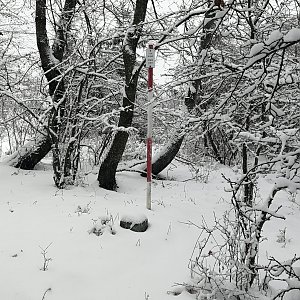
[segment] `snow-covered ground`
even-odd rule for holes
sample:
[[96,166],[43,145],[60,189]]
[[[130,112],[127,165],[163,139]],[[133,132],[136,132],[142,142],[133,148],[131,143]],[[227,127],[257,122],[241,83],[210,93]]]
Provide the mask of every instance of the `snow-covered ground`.
[[[0,165],[0,299],[7,300],[55,300],[118,300],[122,299],[135,300],[161,300],[174,298],[170,291],[177,290],[176,284],[188,282],[190,274],[188,264],[200,231],[196,226],[188,225],[188,221],[201,225],[203,216],[209,224],[213,219],[213,213],[220,217],[229,207],[230,194],[223,191],[227,184],[220,174],[235,176],[234,172],[225,167],[216,165],[208,172],[204,169],[200,169],[198,180],[190,180],[193,176],[188,167],[177,163],[169,168],[165,174],[167,180],[154,180],[152,211],[146,210],[146,180],[137,173],[122,172],[118,174],[119,192],[113,192],[98,188],[95,173],[86,177],[82,185],[63,190],[54,187],[51,168],[45,165],[34,171],[24,171]],[[281,193],[277,200],[283,207],[280,213],[286,215],[286,220],[273,220],[268,224],[263,236],[268,237],[262,244],[261,256],[265,258],[272,255],[282,261],[300,252],[300,241],[299,237],[300,219],[299,199],[292,199],[285,193]],[[124,229],[118,225],[123,215],[137,217],[144,215],[148,217],[150,226],[146,232],[139,233]],[[266,197],[271,188],[271,178],[266,178],[261,181],[260,198]],[[195,299],[195,296],[184,291],[175,298],[182,300]],[[278,236],[285,228],[286,244],[278,243]],[[102,228],[102,233],[98,236],[91,232],[95,225]],[[297,295],[294,300],[300,300]]]

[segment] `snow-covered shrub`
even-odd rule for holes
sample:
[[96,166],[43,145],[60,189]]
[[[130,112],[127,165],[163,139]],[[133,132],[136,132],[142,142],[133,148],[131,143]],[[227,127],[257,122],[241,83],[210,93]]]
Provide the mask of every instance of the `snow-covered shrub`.
[[294,300],[300,299],[300,272],[299,267],[295,267],[294,265],[300,258],[295,255],[293,258],[283,262],[279,261],[273,257],[269,257],[269,265],[265,269],[265,276],[263,282],[263,287],[268,290],[269,290],[271,286],[279,282],[283,283],[284,288],[282,288],[278,291],[273,291],[270,296],[272,300],[279,299],[290,300]]
[[241,235],[241,229],[238,223],[231,219],[230,213],[226,213],[221,220],[215,219],[215,223],[212,227],[208,227],[205,222],[201,227],[201,232],[195,245],[194,250],[189,265],[192,282],[187,288],[197,294],[197,299],[224,299],[251,299],[250,283],[251,270],[246,266],[245,247],[245,243]]
[[115,235],[116,233],[115,227],[114,224],[114,220],[112,216],[112,215],[108,216],[105,216],[101,217],[100,216],[98,220],[94,222],[94,224],[90,230],[88,232],[89,234],[93,234],[92,233],[98,236],[102,235],[106,232],[111,233],[109,234]]
[[77,215],[79,216],[83,214],[89,214],[90,212],[90,208],[91,210],[90,206],[91,202],[90,202],[84,206],[80,206],[79,204],[75,212],[75,213],[79,214]]
[[[269,258],[269,264],[263,266],[256,263],[254,266],[249,265],[249,259],[254,254],[248,251],[253,247],[251,243],[243,238],[241,231],[241,225],[230,219],[230,213],[226,213],[221,220],[215,219],[215,223],[212,227],[208,227],[205,222],[201,227],[201,231],[194,248],[190,261],[189,266],[191,274],[191,282],[185,285],[186,290],[191,294],[195,294],[197,300],[207,299],[226,300],[268,299],[272,300],[279,299],[300,299],[286,296],[287,294],[300,293],[300,273],[299,268],[293,266],[300,258],[295,255],[293,258],[283,262],[280,262],[273,257]],[[272,285],[279,281],[285,283],[284,288],[280,289],[272,290]],[[258,262],[258,253],[256,253],[255,262]],[[259,278],[258,274],[259,270],[261,274]]]
[[[269,282],[276,280],[284,281],[287,286],[269,299],[283,299],[284,295],[293,290],[300,291],[300,283],[299,276],[291,267],[293,263],[299,259],[297,256],[288,262],[280,263],[274,258],[270,259],[271,264],[263,266],[258,263],[259,255],[259,245],[263,240],[263,229],[267,221],[286,218],[277,212],[281,209],[280,204],[276,204],[276,197],[278,192],[284,190],[294,193],[300,189],[300,151],[298,150],[279,155],[268,162],[263,163],[250,169],[247,174],[242,174],[236,179],[225,178],[231,187],[227,191],[232,193],[231,201],[232,210],[223,216],[221,220],[215,219],[214,225],[210,227],[204,222],[201,228],[201,233],[196,244],[190,264],[191,274],[193,281],[192,288],[200,295],[205,291],[217,299],[252,299],[258,289],[265,289],[266,293],[270,292]],[[269,172],[276,172],[276,178],[272,189],[265,199],[258,201],[257,197],[257,179],[261,173],[266,173],[266,164]],[[251,197],[245,197],[245,187],[251,185]],[[280,242],[286,243],[287,239],[283,230],[280,235]],[[260,281],[260,274],[263,269],[266,273],[264,281]]]

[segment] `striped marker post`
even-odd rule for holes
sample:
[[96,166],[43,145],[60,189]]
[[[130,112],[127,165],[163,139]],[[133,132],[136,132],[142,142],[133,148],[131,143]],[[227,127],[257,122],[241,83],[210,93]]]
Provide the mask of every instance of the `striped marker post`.
[[148,45],[146,52],[146,66],[148,69],[148,98],[147,121],[147,194],[146,205],[147,209],[151,210],[151,193],[152,173],[152,127],[153,119],[152,121],[153,99],[153,69],[155,66],[155,52],[154,45],[155,43],[151,41]]

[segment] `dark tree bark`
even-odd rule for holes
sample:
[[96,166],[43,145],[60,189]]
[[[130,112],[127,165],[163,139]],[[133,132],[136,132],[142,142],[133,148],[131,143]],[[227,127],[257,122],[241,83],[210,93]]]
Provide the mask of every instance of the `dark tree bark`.
[[27,143],[20,148],[7,158],[4,162],[5,163],[14,167],[23,169],[28,170],[32,170],[38,162],[48,154],[51,149],[51,140],[49,136],[45,130],[45,134],[39,133],[35,139]]
[[152,174],[157,175],[162,171],[170,164],[177,154],[180,149],[181,146],[185,136],[185,135],[184,131],[180,133],[175,133],[172,137],[159,153],[154,157],[152,165]]
[[132,124],[137,85],[139,74],[139,70],[133,71],[136,63],[136,48],[141,35],[142,25],[145,20],[148,0],[136,0],[136,4],[134,14],[133,21],[131,25],[128,29],[124,40],[122,49],[125,73],[125,81],[123,101],[122,105],[123,109],[120,114],[118,125],[120,129],[115,133],[109,146],[108,150],[102,160],[98,175],[99,186],[109,190],[115,190],[117,186],[115,177],[118,164],[120,161],[124,151],[128,138],[128,133],[125,129],[131,126]]
[[[57,103],[63,96],[65,92],[64,82],[60,78],[61,74],[57,66],[62,60],[65,52],[66,42],[66,35],[70,27],[70,23],[72,18],[77,1],[75,0],[66,0],[65,5],[59,20],[55,39],[52,48],[50,46],[46,26],[46,0],[36,0],[36,12],[35,16],[36,32],[37,45],[40,57],[42,68],[49,84],[49,93],[54,103]],[[48,154],[52,147],[53,143],[53,138],[57,129],[57,117],[58,113],[63,114],[63,104],[59,108],[53,107],[48,118],[48,120],[44,127],[40,129],[36,137],[27,143],[7,159],[6,163],[12,166],[23,169],[32,169]]]

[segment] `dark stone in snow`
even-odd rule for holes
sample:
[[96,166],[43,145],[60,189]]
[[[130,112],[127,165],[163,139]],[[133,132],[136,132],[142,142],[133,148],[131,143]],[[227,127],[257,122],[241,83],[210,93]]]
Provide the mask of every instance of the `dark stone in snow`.
[[122,228],[129,229],[136,232],[144,232],[147,230],[148,226],[148,220],[146,216],[140,216],[136,217],[130,216],[123,216],[120,221],[120,225]]

